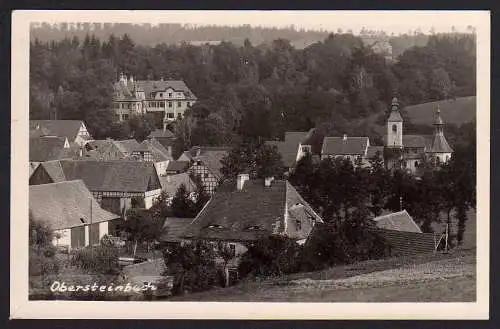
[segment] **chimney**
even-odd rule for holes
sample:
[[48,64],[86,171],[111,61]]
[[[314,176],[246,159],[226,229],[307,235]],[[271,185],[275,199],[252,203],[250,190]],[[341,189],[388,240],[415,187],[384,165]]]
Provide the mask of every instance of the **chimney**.
[[237,177],[237,190],[241,191],[243,189],[244,185],[244,184],[248,179],[249,181],[249,174],[239,174]]
[[274,181],[274,177],[266,177],[265,180],[265,187],[270,187],[272,182]]
[[346,141],[347,140],[347,136],[345,133],[343,136],[343,140]]

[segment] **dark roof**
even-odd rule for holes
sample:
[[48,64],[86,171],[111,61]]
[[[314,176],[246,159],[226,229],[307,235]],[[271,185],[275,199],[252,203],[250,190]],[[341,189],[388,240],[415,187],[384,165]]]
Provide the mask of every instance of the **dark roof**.
[[163,242],[181,242],[184,232],[186,228],[195,218],[182,218],[168,217],[165,221],[163,226],[161,235],[159,240]]
[[[248,241],[257,240],[275,234],[284,234],[291,238],[299,240],[307,238],[313,225],[312,220],[322,222],[321,217],[315,213],[307,202],[303,199],[288,181],[278,180],[273,181],[270,187],[266,187],[263,180],[248,180],[241,191],[237,191],[235,182],[227,182],[220,186],[202,210],[186,229],[184,237],[194,239],[214,239],[240,241]],[[295,220],[302,220],[302,227],[300,231],[295,231]],[[288,209],[288,216],[284,215]]]
[[424,135],[403,135],[403,146],[405,147],[418,148],[425,148],[427,145],[426,140],[426,136]]
[[34,162],[41,162],[60,159],[72,158],[75,152],[75,150],[71,148],[68,141],[67,148],[65,148],[65,144],[68,138],[64,137],[46,136],[47,137],[30,138],[29,143],[29,161]]
[[120,217],[101,208],[97,201],[93,197],[91,193],[87,188],[82,180],[74,180],[50,184],[34,185],[29,187],[29,210],[34,219],[47,222],[53,230],[70,228],[85,225],[80,220],[82,217],[88,225],[90,222],[90,202],[92,202],[92,222],[94,223],[112,220]]
[[312,129],[307,132],[286,132],[284,141],[266,141],[265,144],[271,146],[276,146],[278,151],[281,155],[283,163],[285,166],[290,168],[294,166],[296,162],[298,154],[300,144],[305,145],[310,145],[314,131],[314,129]]
[[162,81],[144,80],[137,80],[133,82],[127,79],[127,85],[119,81],[114,84],[115,93],[117,93],[119,99],[130,100],[135,99],[134,95],[135,91],[143,91],[147,99],[150,99],[152,94],[165,91],[170,88],[178,92],[183,92],[187,99],[195,100],[196,97],[182,80],[166,80]]
[[323,141],[322,150],[322,155],[364,155],[368,145],[369,145],[369,141],[368,137],[346,137],[345,139],[342,137],[325,137]]
[[[41,130],[42,128],[44,133],[53,136],[63,137],[67,137],[70,142],[74,141],[77,135],[79,130],[83,123],[83,121],[77,120],[30,120],[30,131],[36,131],[38,125]],[[37,133],[33,132],[35,134]]]
[[427,152],[432,153],[452,153],[453,151],[446,139],[442,133],[436,133],[433,138],[433,140],[431,146],[427,151]]
[[185,172],[189,167],[189,161],[184,161],[172,160],[168,162],[166,171]]
[[391,250],[391,254],[395,256],[412,255],[423,253],[430,253],[434,251],[436,239],[434,233],[422,233],[398,231],[381,229],[377,232],[389,243]]
[[171,131],[167,129],[165,130],[161,129],[157,129],[153,131],[148,135],[148,138],[173,138],[175,137],[172,131]]
[[409,232],[422,233],[420,227],[416,224],[412,218],[407,212],[406,210],[401,211],[384,215],[374,218],[373,221],[375,221],[377,227],[381,229],[385,229],[389,230]]
[[182,173],[178,174],[163,176],[159,177],[162,189],[164,191],[170,196],[173,197],[177,191],[181,184],[184,184],[189,192],[193,192],[195,189],[195,184],[188,173]]
[[80,179],[84,181],[86,186],[92,191],[140,192],[140,193],[155,189],[161,189],[160,183],[153,163],[138,161],[112,161],[78,160],[74,161],[68,160],[60,160],[62,161],[46,162],[41,164],[51,177],[54,182],[64,180],[71,180]]

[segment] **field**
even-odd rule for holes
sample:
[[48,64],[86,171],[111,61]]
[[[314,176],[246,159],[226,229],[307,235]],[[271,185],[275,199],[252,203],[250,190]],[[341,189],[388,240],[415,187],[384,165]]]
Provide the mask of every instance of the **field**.
[[424,125],[432,125],[435,117],[436,108],[439,105],[441,112],[441,116],[445,123],[454,124],[458,126],[464,123],[470,122],[476,118],[476,96],[472,96],[468,97],[462,97],[454,100],[452,99],[415,105],[406,107],[403,111],[413,124]]

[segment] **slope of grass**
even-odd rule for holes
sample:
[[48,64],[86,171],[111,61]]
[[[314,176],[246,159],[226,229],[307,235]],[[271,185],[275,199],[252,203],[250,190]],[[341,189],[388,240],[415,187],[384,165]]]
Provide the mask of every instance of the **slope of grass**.
[[476,96],[471,96],[467,97],[461,97],[454,100],[452,99],[409,106],[403,110],[404,116],[410,119],[413,124],[424,125],[432,125],[434,121],[437,106],[439,105],[442,119],[447,123],[458,125],[470,122],[476,118]]
[[174,301],[205,301],[280,302],[376,302],[389,301],[393,302],[402,301],[473,301],[475,297],[475,250],[457,250],[450,253],[427,254],[408,257],[369,261],[343,266],[339,266],[323,271],[295,274],[276,279],[242,282],[235,286],[227,288],[219,288],[204,292],[170,298]]

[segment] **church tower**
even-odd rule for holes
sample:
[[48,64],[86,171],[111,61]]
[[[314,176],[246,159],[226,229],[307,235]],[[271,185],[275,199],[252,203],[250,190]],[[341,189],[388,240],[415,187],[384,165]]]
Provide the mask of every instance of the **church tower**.
[[438,105],[436,112],[436,116],[434,122],[435,130],[431,147],[427,152],[437,160],[442,163],[449,161],[453,152],[452,148],[449,145],[444,135],[444,122],[441,117],[440,113],[440,109]]
[[399,105],[398,101],[395,96],[392,101],[391,108],[391,112],[389,117],[387,121],[387,130],[386,147],[391,148],[403,148],[403,120],[400,114],[399,109]]

